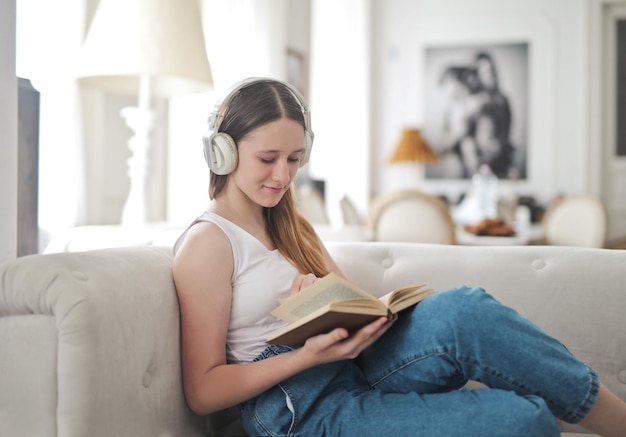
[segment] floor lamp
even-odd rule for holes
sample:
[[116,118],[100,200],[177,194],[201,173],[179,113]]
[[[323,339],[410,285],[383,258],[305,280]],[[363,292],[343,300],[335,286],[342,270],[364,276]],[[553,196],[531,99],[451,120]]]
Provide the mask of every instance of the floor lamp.
[[130,189],[123,211],[121,221],[123,225],[139,225],[147,222],[148,209],[146,191],[146,178],[149,167],[148,154],[151,147],[151,135],[155,120],[154,113],[151,109],[151,98],[155,96],[163,97],[208,91],[213,88],[212,74],[207,57],[200,13],[197,0],[101,0],[96,11],[79,57],[77,77],[81,83],[116,93],[138,95],[138,107],[123,108],[122,115],[134,134],[127,143],[132,154],[128,162],[128,173],[130,180]]

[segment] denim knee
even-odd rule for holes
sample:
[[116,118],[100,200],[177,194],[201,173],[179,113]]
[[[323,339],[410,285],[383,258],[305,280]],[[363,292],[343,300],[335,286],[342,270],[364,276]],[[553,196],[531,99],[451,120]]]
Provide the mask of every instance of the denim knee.
[[458,326],[470,327],[476,324],[484,322],[483,313],[488,312],[484,303],[495,301],[483,288],[462,286],[437,293],[419,305],[428,305],[428,310],[429,314],[432,318],[441,320],[453,325]]
[[451,289],[437,294],[447,315],[450,316],[451,311],[458,311],[462,313],[475,313],[476,311],[480,311],[482,303],[486,299],[492,299],[490,295],[481,287],[474,287],[462,286],[460,287]]

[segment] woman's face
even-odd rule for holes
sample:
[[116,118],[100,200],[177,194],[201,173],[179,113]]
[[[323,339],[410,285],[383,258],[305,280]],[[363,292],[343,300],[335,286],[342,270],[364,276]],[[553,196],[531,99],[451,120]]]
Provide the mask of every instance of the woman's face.
[[469,92],[468,87],[460,80],[450,75],[445,80],[442,86],[445,94],[447,95],[449,99],[454,101],[459,100],[463,100],[468,96]]
[[492,90],[496,88],[496,78],[493,63],[486,59],[480,59],[477,63],[478,78],[483,87],[489,90]]
[[275,207],[286,192],[297,173],[304,151],[304,128],[297,122],[286,117],[257,128],[238,141],[239,162],[235,171],[231,174],[232,182],[251,201],[263,207]]

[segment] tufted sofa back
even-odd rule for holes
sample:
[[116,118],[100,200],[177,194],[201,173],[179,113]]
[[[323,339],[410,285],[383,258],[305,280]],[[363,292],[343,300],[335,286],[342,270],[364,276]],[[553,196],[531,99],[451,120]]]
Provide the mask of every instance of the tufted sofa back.
[[[171,252],[168,248],[134,247],[83,252],[27,256],[0,266],[0,436],[179,437],[231,435],[237,429],[231,411],[198,419],[185,405],[180,373],[178,305],[171,275]],[[425,282],[440,290],[461,285],[481,285],[502,302],[513,307],[560,340],[575,354],[598,370],[602,381],[621,397],[626,400],[626,268],[626,251],[569,247],[474,247],[404,243],[328,243],[329,250],[345,273],[362,286],[380,295],[403,284]]]
[[[626,401],[626,273],[626,251],[552,246],[453,246],[403,243],[337,243],[328,245],[331,253],[346,275],[362,286],[380,295],[396,287],[411,283],[426,283],[439,290],[465,285],[483,287],[501,302],[514,308],[549,333],[562,341],[574,354],[597,370],[603,383]],[[584,432],[580,427],[564,425],[565,430]]]

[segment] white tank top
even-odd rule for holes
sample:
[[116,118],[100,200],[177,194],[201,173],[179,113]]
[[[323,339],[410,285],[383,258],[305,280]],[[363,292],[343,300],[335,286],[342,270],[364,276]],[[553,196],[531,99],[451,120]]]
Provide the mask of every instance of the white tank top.
[[233,292],[230,321],[226,341],[226,355],[229,363],[249,362],[259,355],[267,345],[265,341],[271,333],[287,325],[287,323],[269,314],[278,304],[280,300],[289,296],[291,284],[298,271],[278,250],[268,250],[259,240],[243,229],[215,213],[205,212],[192,223],[179,238],[174,247],[174,253],[184,239],[190,227],[201,221],[214,223],[227,235],[232,248],[234,269],[231,281]]

